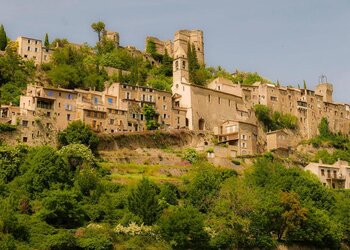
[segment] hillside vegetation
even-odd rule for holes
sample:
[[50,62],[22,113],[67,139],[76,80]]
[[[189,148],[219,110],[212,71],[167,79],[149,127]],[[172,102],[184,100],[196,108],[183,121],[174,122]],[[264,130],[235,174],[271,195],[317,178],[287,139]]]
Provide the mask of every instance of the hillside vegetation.
[[[154,165],[147,162],[133,163],[132,150],[120,149],[120,156],[131,156],[123,162],[114,160],[115,154],[93,150],[99,139],[82,123],[73,124],[59,134],[59,149],[47,146],[31,147],[21,145],[13,146],[1,145],[0,151],[0,249],[203,249],[216,249],[247,248],[274,249],[279,243],[289,244],[294,243],[314,246],[318,248],[326,247],[335,249],[340,247],[341,243],[349,241],[350,211],[350,193],[345,190],[333,190],[325,187],[311,174],[297,167],[285,167],[279,159],[270,154],[257,158],[254,163],[243,172],[236,172],[234,167],[226,168],[215,167],[208,163],[205,156],[192,149],[179,149],[163,148],[164,154],[158,154],[158,164]],[[171,161],[169,165],[161,164]]]

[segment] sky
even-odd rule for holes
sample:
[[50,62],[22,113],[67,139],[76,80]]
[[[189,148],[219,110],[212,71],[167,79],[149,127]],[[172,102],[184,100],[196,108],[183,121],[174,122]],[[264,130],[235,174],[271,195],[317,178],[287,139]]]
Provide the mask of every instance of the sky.
[[103,21],[107,29],[119,32],[121,46],[132,45],[143,50],[146,36],[155,36],[161,39],[172,39],[176,29],[200,29],[204,31],[205,58],[207,66],[221,66],[230,71],[238,70],[256,72],[274,82],[278,81],[284,85],[303,85],[303,79],[312,90],[318,82],[321,75],[326,75],[329,82],[334,85],[334,101],[350,103],[350,0],[122,0],[0,0],[0,22],[4,25],[8,36],[13,39],[20,35],[43,39],[47,31],[51,41],[55,38],[65,38],[74,43],[88,42],[91,46],[97,41],[97,36],[90,27],[92,22]]

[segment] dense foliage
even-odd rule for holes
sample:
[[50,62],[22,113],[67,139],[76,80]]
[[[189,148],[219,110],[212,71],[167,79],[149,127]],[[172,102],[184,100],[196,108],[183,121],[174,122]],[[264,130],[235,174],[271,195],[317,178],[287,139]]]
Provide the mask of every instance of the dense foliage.
[[69,145],[74,143],[83,144],[89,147],[92,151],[96,151],[99,139],[98,138],[96,134],[92,131],[90,127],[80,120],[76,121],[74,121],[69,124],[66,129],[65,129],[58,134],[58,141],[61,146]]
[[269,108],[267,106],[259,104],[256,104],[254,107],[255,113],[258,120],[263,124],[266,131],[272,131],[285,128],[292,129],[296,129],[297,127],[297,119],[298,118],[293,115],[287,113],[285,114],[281,114],[280,112],[274,111],[276,112],[271,112]]
[[[350,141],[349,137],[339,134],[331,132],[329,128],[329,123],[326,117],[322,118],[318,127],[319,133],[317,137],[313,138],[309,141],[313,146],[317,148],[324,147],[324,148],[319,149],[314,158],[315,162],[320,160],[327,164],[332,164],[339,160],[344,160],[350,162]],[[333,149],[328,151],[327,148]]]

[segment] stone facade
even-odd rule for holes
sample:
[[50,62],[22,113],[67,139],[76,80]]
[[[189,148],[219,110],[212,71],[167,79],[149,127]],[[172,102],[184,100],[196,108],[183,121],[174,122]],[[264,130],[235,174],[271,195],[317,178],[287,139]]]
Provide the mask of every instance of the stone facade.
[[266,135],[267,147],[268,152],[269,151],[279,149],[289,150],[291,148],[292,144],[292,136],[284,130],[277,130],[275,131],[268,132]]
[[43,46],[43,42],[42,41],[37,39],[20,36],[15,40],[18,44],[17,52],[22,58],[34,61],[35,65],[40,65],[40,64],[49,62],[51,54],[52,54],[52,50]]
[[[230,149],[231,155],[255,154],[258,150],[257,144],[262,145],[261,140],[265,136],[255,116],[254,105],[259,104],[266,105],[271,111],[294,115],[297,119],[298,133],[298,139],[308,139],[318,135],[318,125],[324,116],[329,120],[330,131],[350,135],[350,105],[333,102],[333,86],[326,82],[322,82],[316,86],[315,90],[287,87],[258,82],[252,85],[233,84],[230,80],[220,77],[213,80],[205,87],[192,84],[189,79],[188,62],[187,54],[188,44],[194,44],[199,62],[204,65],[204,53],[203,32],[199,30],[180,30],[175,33],[173,41],[162,41],[153,37],[146,38],[154,40],[158,54],[164,54],[166,49],[173,58],[173,84],[170,92],[157,90],[141,86],[135,86],[119,83],[109,84],[103,92],[76,89],[72,90],[37,86],[28,86],[26,94],[21,97],[19,111],[10,111],[5,107],[1,111],[1,118],[7,122],[16,123],[28,128],[24,136],[28,142],[35,139],[37,132],[35,128],[41,120],[41,126],[49,130],[59,131],[65,128],[72,120],[81,120],[88,124],[96,131],[107,133],[142,131],[146,128],[143,106],[150,105],[156,110],[156,118],[162,129],[187,129],[197,131],[204,131],[214,134],[220,143],[226,143]],[[35,59],[37,64],[41,64],[44,51],[40,40],[19,37],[19,53],[30,59]],[[292,140],[287,139],[287,135],[282,131],[267,131],[267,149],[290,148]],[[154,64],[158,63],[149,55],[131,46],[125,48],[134,56],[140,56]],[[119,33],[106,31],[104,35],[119,44]],[[28,54],[24,54],[26,46]],[[232,128],[237,129],[233,133]]]
[[43,137],[41,134],[44,126],[48,138],[67,127],[70,122],[76,120],[81,120],[97,132],[104,133],[111,133],[141,131],[146,130],[146,122],[143,112],[144,105],[148,105],[153,106],[157,114],[156,118],[162,129],[179,129],[185,127],[185,110],[178,107],[173,107],[173,102],[171,93],[150,88],[117,83],[113,83],[105,87],[105,91],[89,91],[78,89],[73,90],[58,88],[53,88],[31,85],[27,87],[26,95],[20,97],[20,105],[18,113],[10,113],[5,110],[1,112],[2,116],[6,117],[7,122],[19,125],[23,133],[22,141],[35,144],[37,136]]
[[325,186],[336,189],[350,189],[350,167],[346,161],[342,161],[338,160],[337,162],[332,165],[320,163],[311,163],[307,165],[304,169],[307,171],[309,171],[317,176],[323,184]]
[[166,50],[167,52],[170,57],[173,57],[173,42],[170,40],[161,40],[155,37],[148,36],[147,38],[146,36],[146,41],[145,43],[147,47],[148,41],[152,41],[155,43],[156,47],[156,52],[161,55],[164,55]]

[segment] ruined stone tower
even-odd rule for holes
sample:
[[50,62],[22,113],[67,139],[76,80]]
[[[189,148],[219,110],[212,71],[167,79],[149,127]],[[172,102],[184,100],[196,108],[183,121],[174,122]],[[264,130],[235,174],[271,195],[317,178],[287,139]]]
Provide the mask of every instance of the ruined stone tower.
[[173,45],[173,80],[174,84],[184,82],[189,83],[188,60],[187,56],[188,44],[194,44],[197,56],[198,61],[200,64],[204,64],[204,50],[203,35],[203,31],[199,30],[180,30],[175,32]]
[[187,53],[188,43],[196,45],[195,46],[198,61],[200,64],[204,64],[204,48],[203,35],[203,31],[199,30],[180,30],[176,32],[175,31],[174,40],[174,56],[175,58],[177,52],[175,51],[180,51],[180,46],[185,52],[187,56]]
[[118,49],[119,45],[119,33],[117,32],[105,30],[103,32],[103,36],[107,39],[114,42],[116,48],[117,47]]

